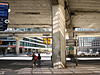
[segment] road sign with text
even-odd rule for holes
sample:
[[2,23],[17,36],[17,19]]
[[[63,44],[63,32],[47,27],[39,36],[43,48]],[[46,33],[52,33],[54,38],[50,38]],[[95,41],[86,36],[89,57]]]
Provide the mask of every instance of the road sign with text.
[[3,30],[7,29],[7,25],[6,21],[8,20],[8,14],[9,4],[5,2],[0,2],[0,31],[5,31]]

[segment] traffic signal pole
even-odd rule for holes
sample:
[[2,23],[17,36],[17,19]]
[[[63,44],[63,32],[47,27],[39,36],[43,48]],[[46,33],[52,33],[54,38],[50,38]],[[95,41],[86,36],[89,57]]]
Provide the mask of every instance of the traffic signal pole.
[[[77,42],[79,41],[76,40],[76,62],[76,66],[78,66],[78,59],[77,58],[78,58],[77,54],[78,50],[77,47],[78,43]],[[75,37],[75,39],[78,39],[77,38],[77,34]]]
[[48,37],[47,39],[47,51],[48,49]]

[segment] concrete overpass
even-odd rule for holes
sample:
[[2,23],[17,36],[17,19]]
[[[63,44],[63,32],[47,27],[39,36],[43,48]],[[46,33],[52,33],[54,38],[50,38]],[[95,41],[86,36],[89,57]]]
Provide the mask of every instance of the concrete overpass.
[[50,31],[35,31],[31,32],[0,32],[0,37],[16,37],[14,38],[19,37],[23,37],[21,38],[26,37],[52,37],[52,32]]
[[9,14],[9,18],[10,22],[8,26],[10,28],[52,28],[53,30],[52,34],[53,36],[53,64],[54,68],[60,68],[65,67],[66,62],[65,57],[65,52],[66,48],[65,39],[65,29],[67,29],[67,31],[68,37],[72,39],[73,37],[73,33],[75,28],[79,27],[80,28],[91,28],[100,29],[100,25],[99,27],[100,21],[99,22],[100,16],[100,0],[0,0],[2,2],[9,2],[10,6],[11,11],[12,10]]

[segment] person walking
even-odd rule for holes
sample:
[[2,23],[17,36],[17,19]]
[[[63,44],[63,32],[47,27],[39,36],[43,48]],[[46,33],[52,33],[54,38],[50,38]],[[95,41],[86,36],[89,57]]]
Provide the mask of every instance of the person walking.
[[39,52],[38,57],[38,66],[40,69],[41,65],[41,57]]
[[32,56],[32,66],[36,66],[37,57],[33,51],[32,55],[28,55],[28,56]]
[[36,66],[37,58],[39,58],[35,55],[34,51],[32,55],[33,66]]
[[3,49],[2,52],[3,56],[5,56],[5,49]]

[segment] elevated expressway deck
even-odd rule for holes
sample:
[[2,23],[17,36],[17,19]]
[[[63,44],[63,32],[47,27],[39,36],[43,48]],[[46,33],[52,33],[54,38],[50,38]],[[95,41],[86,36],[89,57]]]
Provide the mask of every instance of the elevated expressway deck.
[[52,32],[48,31],[48,32],[43,31],[45,32],[41,31],[35,31],[31,32],[0,32],[0,37],[52,37]]

